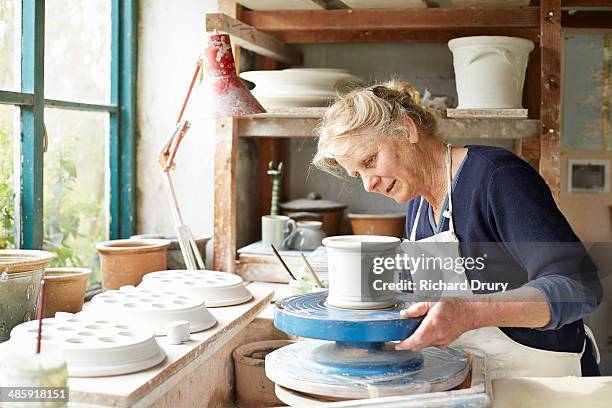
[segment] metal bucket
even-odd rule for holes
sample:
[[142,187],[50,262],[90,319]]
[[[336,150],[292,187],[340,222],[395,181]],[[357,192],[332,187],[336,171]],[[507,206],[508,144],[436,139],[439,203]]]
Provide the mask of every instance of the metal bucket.
[[40,283],[43,277],[45,268],[56,255],[50,252],[29,250],[0,250],[0,342],[8,341],[10,332],[16,325],[30,320],[36,317],[37,301],[40,288]]

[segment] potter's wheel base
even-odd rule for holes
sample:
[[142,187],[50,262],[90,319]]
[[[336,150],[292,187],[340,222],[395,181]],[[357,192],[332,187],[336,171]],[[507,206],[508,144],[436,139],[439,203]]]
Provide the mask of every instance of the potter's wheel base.
[[[468,372],[468,359],[466,353],[451,348],[441,349],[429,348],[417,353],[395,351],[391,345],[373,345],[374,349],[365,349],[346,344],[312,340],[300,342],[281,348],[266,356],[265,373],[274,383],[291,390],[330,398],[353,399],[414,394],[449,390],[464,381]],[[335,357],[333,351],[339,351]]]

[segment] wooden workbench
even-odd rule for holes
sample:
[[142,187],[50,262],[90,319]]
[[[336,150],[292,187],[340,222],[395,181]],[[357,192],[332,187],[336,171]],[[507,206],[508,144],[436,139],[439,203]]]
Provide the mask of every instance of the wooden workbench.
[[69,407],[99,407],[103,406],[124,407],[170,407],[174,408],[186,406],[232,406],[234,385],[233,368],[231,353],[242,341],[246,333],[245,329],[270,302],[274,293],[272,289],[260,286],[248,287],[255,298],[244,304],[235,306],[208,309],[219,321],[213,328],[191,335],[190,342],[180,345],[168,345],[165,337],[157,337],[157,341],[166,351],[167,357],[162,363],[150,369],[136,373],[118,376],[89,378],[69,378],[70,400]]

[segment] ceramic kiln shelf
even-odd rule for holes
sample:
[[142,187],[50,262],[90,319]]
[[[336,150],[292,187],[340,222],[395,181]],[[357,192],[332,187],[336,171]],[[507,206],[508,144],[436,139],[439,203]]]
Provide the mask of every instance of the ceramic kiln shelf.
[[90,307],[83,313],[101,316],[110,320],[120,316],[125,320],[130,322],[135,326],[144,330],[153,331],[155,335],[167,335],[167,324],[177,321],[188,321],[191,334],[210,328],[216,323],[216,319],[206,308],[203,300],[198,297],[176,291],[149,290],[127,286],[117,290],[110,290],[93,297]]
[[187,294],[202,299],[205,303],[205,307],[215,307],[230,306],[244,303],[252,299],[252,295],[244,284],[243,280],[240,276],[229,273],[213,271],[193,270],[169,270],[150,273],[144,276],[143,280],[138,287],[142,289],[163,290],[161,291],[169,290]]
[[[94,319],[65,313],[60,317],[43,319],[42,349],[46,343],[52,343],[63,350],[67,363],[68,375],[79,377],[90,377],[126,374],[146,369],[156,365],[165,359],[166,355],[155,340],[152,332],[136,328],[126,323],[99,319]],[[11,331],[11,340],[6,344],[20,344],[35,347],[38,329],[38,321],[34,320],[19,325]]]
[[468,372],[468,359],[466,353],[450,348],[445,349],[429,348],[420,352],[398,351],[390,341],[403,340],[415,331],[421,321],[414,319],[402,319],[399,315],[400,310],[406,308],[410,296],[398,292],[396,305],[387,309],[375,310],[352,310],[331,308],[325,302],[327,291],[290,297],[276,304],[275,315],[275,327],[292,335],[331,341],[304,341],[276,350],[266,356],[266,375],[278,385],[305,393],[329,398],[350,399],[413,394],[449,390],[464,381]]

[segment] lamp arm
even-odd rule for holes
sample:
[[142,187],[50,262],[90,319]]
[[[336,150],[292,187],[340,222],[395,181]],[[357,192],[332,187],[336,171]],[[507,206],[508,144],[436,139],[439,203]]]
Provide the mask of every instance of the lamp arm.
[[164,176],[164,180],[177,230],[177,236],[183,257],[186,265],[188,269],[192,270],[200,268],[204,269],[205,265],[189,228],[184,223],[181,214],[171,178],[171,172],[173,168],[175,158],[181,143],[190,127],[189,121],[182,121],[183,115],[188,103],[197,78],[201,70],[201,60],[198,60],[195,71],[185,98],[178,116],[175,129],[164,145],[159,155],[158,160]]
[[201,72],[202,60],[198,59],[195,70],[186,95],[180,110],[176,123],[176,127],[174,132],[166,142],[159,155],[159,161],[160,165],[164,171],[171,169],[174,163],[174,159],[176,155],[181,142],[190,126],[188,120],[181,124],[182,118],[189,101],[196,81],[199,73]]

